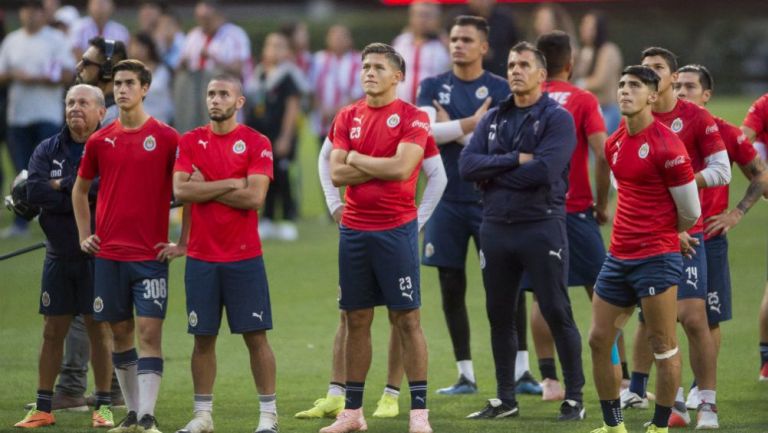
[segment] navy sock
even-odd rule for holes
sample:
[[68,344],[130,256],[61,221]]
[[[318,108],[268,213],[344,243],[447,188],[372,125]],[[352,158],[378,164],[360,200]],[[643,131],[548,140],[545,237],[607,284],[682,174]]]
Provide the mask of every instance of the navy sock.
[[52,409],[53,390],[37,390],[36,405],[36,409],[44,412],[51,413]]
[[613,427],[617,426],[623,422],[623,416],[621,408],[621,403],[619,399],[613,400],[600,400],[600,404],[603,414],[603,419],[606,425]]
[[558,380],[554,358],[541,358],[538,363],[542,379],[547,379]]
[[691,384],[690,389],[691,389],[695,387],[697,387],[697,382],[695,378],[694,379]]
[[647,374],[633,371],[631,375],[630,381],[630,385],[629,390],[635,393],[641,397],[646,397],[646,391],[648,379],[649,375]]
[[630,375],[628,370],[628,366],[627,362],[621,362],[622,374],[622,379],[630,380]]
[[139,375],[144,374],[155,374],[162,377],[164,366],[164,362],[163,358],[153,357],[143,357],[138,359],[137,364],[137,372]]
[[138,354],[135,347],[124,352],[113,352],[112,355],[113,364],[114,368],[125,369],[134,364],[138,363]]
[[656,427],[664,428],[668,427],[669,418],[671,414],[672,408],[663,406],[656,404],[655,409],[654,416],[652,422]]
[[98,410],[102,406],[111,406],[111,395],[110,391],[105,392],[101,392],[97,391],[95,394],[96,401],[95,402],[95,409]]
[[426,409],[427,389],[427,380],[423,381],[409,381],[409,386],[411,397],[411,409]]
[[762,342],[761,341],[760,346],[761,366],[766,363],[768,363],[768,342]]
[[346,394],[345,409],[358,409],[362,407],[364,386],[364,382],[349,382],[349,380],[346,384]]

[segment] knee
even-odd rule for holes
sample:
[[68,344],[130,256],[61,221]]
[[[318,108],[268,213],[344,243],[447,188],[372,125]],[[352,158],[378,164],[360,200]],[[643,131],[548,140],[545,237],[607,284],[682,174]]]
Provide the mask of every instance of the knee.
[[659,360],[659,356],[669,356],[670,351],[678,350],[676,340],[673,335],[666,335],[658,333],[649,333],[648,339],[655,358]]
[[216,339],[215,336],[195,336],[193,352],[194,355],[202,356],[209,355],[215,353],[215,343]]
[[589,345],[593,353],[594,352],[602,352],[600,351],[610,350],[613,343],[615,337],[612,333],[607,330],[602,330],[594,327],[590,330],[589,339]]
[[249,332],[244,335],[244,340],[246,345],[250,352],[253,352],[261,349],[262,348],[267,347],[268,343],[266,331],[259,331]]
[[352,331],[366,329],[370,327],[371,321],[371,317],[370,313],[366,310],[361,310],[359,311],[348,311],[346,316],[347,323],[347,327],[348,331]]
[[572,312],[569,305],[562,303],[540,302],[538,303],[541,314],[548,324],[553,333],[557,332],[564,327],[566,327],[573,323]]
[[687,311],[683,314],[680,314],[679,319],[680,322],[687,334],[697,334],[705,332],[708,332],[709,326],[705,311],[697,312],[691,311]]
[[64,327],[56,325],[50,322],[47,322],[43,330],[43,339],[48,343],[62,344],[65,338],[68,330]]
[[406,313],[398,314],[394,320],[394,324],[402,335],[407,335],[411,334],[420,330],[420,320],[418,314],[414,314],[418,311],[417,310],[413,310]]

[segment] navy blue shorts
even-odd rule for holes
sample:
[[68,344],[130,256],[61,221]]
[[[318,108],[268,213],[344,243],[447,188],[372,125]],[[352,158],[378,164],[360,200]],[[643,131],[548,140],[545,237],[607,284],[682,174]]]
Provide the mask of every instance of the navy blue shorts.
[[39,313],[48,316],[62,315],[93,314],[92,304],[94,293],[93,275],[94,269],[93,259],[87,258],[80,260],[59,260],[46,257],[43,265]]
[[732,307],[731,282],[728,258],[728,244],[727,237],[722,234],[705,241],[705,247],[707,259],[707,314],[709,325],[715,325],[728,320],[732,319]]
[[[568,287],[581,286],[593,286],[606,258],[606,251],[597,221],[595,220],[591,208],[582,212],[572,212],[566,214],[566,233],[568,238],[569,252]],[[532,291],[530,279],[527,273],[524,273],[521,282],[521,287],[527,291]]]
[[154,260],[130,262],[116,261],[97,257],[95,261],[95,278],[93,306],[94,318],[99,321],[117,322],[133,318],[133,310],[135,306],[137,316],[164,319],[166,314],[168,293],[168,263]]
[[389,230],[379,231],[360,231],[341,226],[339,245],[339,284],[340,288],[339,307],[343,310],[351,310],[369,308],[383,304],[393,310],[406,310],[420,308],[420,286],[417,225],[416,220]]
[[704,242],[704,235],[701,233],[692,236],[699,240],[699,245],[694,247],[696,254],[689,258],[683,256],[682,274],[678,286],[677,299],[689,299],[696,298],[706,300],[707,298],[708,285],[707,266],[707,254]]
[[272,329],[271,307],[268,284],[263,259],[261,256],[234,262],[209,262],[187,257],[185,275],[186,297],[188,320],[188,333],[195,335],[217,335],[220,327],[223,307],[226,307],[228,324],[232,333],[244,333]]
[[611,304],[622,308],[634,306],[644,297],[653,296],[662,293],[672,286],[678,285],[682,272],[682,256],[678,253],[669,253],[640,259],[622,260],[608,254],[596,282],[594,290],[602,299]]
[[430,266],[460,269],[464,270],[470,237],[475,241],[475,248],[479,250],[479,230],[482,219],[482,205],[478,203],[466,202],[454,202],[441,200],[425,226],[424,233],[422,264]]

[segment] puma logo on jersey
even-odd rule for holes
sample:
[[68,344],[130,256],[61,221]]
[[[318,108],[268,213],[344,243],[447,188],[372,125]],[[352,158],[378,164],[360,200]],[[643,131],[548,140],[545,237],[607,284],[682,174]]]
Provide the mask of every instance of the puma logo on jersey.
[[401,294],[401,296],[409,299],[409,301],[413,302],[413,290],[409,291],[411,292],[402,291]]
[[353,122],[357,123],[358,124],[362,124],[362,119],[363,121],[364,116],[360,116],[358,117],[353,117]]
[[117,137],[113,138],[106,137],[104,140],[109,143],[114,147],[115,147]]
[[203,149],[207,149],[207,147],[208,141],[200,140],[197,142],[205,148]]
[[562,261],[561,252],[562,254],[562,248],[557,251],[549,250],[549,256],[553,256],[558,258],[558,260]]
[[448,91],[449,93],[452,89],[452,86],[447,84],[442,84],[442,88]]
[[253,312],[252,315],[252,317],[258,318],[259,320],[263,322],[263,316],[264,312],[262,311],[258,312],[260,313]]
[[686,284],[688,284],[694,288],[694,290],[698,291],[697,283],[698,282],[690,279],[687,279],[686,282]]
[[65,160],[57,161],[59,160],[53,159],[53,161],[52,161],[54,165],[58,165],[60,169],[63,169],[63,164]]
[[158,300],[154,300],[153,303],[157,305],[162,312],[163,309],[163,307],[162,303]]

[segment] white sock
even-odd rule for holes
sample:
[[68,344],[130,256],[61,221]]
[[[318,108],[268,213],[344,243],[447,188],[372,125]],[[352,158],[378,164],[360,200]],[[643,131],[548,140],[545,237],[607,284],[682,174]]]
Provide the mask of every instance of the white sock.
[[260,413],[258,426],[256,430],[268,430],[272,429],[277,422],[278,417],[276,413],[261,411]]
[[516,355],[515,370],[515,379],[516,381],[520,379],[524,373],[530,370],[529,360],[529,356],[528,351],[518,351]]
[[384,394],[388,394],[391,395],[396,398],[399,398],[400,392],[399,390],[392,388],[388,386],[385,386],[384,390]]
[[139,403],[138,418],[141,419],[145,414],[153,415],[159,391],[162,376],[155,373],[145,373],[143,374],[137,375],[139,388]]
[[327,396],[332,397],[345,396],[346,392],[345,388],[339,385],[335,384],[330,384],[328,389]]
[[700,389],[699,392],[699,398],[701,403],[705,403],[716,404],[716,391],[712,390],[704,390]]
[[475,377],[473,368],[473,364],[472,360],[462,360],[457,362],[457,364],[459,375],[463,375],[465,378],[474,383],[475,381]]
[[270,394],[268,395],[259,395],[260,409],[261,414],[262,418],[266,414],[270,414],[274,416],[275,421],[277,416],[276,401],[276,394]]
[[679,387],[677,391],[677,393],[675,399],[676,402],[684,402],[685,400],[684,393],[684,389],[683,387]]
[[115,368],[115,372],[126,404],[127,411],[138,412],[139,392],[139,387],[137,373],[137,364],[135,363],[126,367],[119,368]]
[[208,412],[212,412],[213,402],[213,394],[194,394],[194,413],[202,411]]

